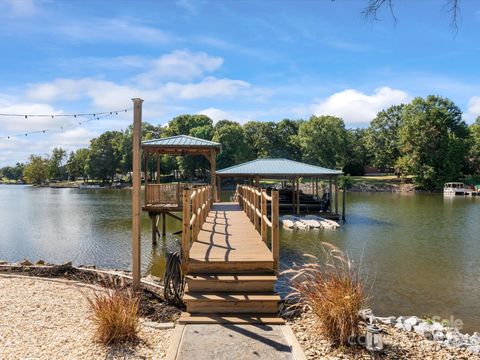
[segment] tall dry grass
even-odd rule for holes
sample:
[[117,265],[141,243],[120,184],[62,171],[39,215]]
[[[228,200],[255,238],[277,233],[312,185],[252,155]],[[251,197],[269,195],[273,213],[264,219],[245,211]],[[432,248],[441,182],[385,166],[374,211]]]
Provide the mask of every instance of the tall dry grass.
[[367,300],[366,287],[360,276],[360,269],[356,267],[346,254],[336,247],[327,243],[322,243],[323,256],[319,258],[308,254],[304,254],[311,261],[302,265],[296,265],[292,268],[283,272],[289,278],[288,282],[289,292],[285,299],[290,303],[287,308],[287,312],[309,311],[313,312],[316,329],[333,343],[337,345],[348,345],[350,336],[359,336],[359,320],[358,312],[365,304]]
[[139,329],[139,318],[138,314],[140,297],[135,295],[129,290],[114,289],[106,292],[95,292],[93,296],[87,298],[92,313],[91,318],[96,327],[95,339],[102,343],[107,345],[112,343],[136,340]]

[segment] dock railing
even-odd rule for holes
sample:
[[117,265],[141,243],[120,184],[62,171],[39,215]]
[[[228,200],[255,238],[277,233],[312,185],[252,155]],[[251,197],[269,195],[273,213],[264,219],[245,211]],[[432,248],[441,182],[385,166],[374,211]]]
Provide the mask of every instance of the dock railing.
[[182,201],[181,196],[181,190],[188,184],[176,183],[166,183],[162,184],[145,184],[145,205],[172,204],[176,204],[180,206]]
[[[274,269],[278,271],[279,265],[279,194],[278,190],[272,190],[270,197],[265,190],[256,187],[241,185],[237,185],[236,196],[239,203],[243,210],[254,225],[256,229],[261,235],[262,239],[267,245],[268,235],[268,228],[270,228],[271,243],[271,250],[274,261]],[[270,216],[268,216],[268,202],[271,202],[270,211]]]
[[182,267],[185,272],[189,256],[190,249],[192,242],[197,240],[200,231],[207,217],[213,202],[212,185],[206,185],[190,189],[186,187],[183,191],[182,202],[182,207],[183,215],[182,219],[183,223],[182,228],[182,241],[181,245],[182,257]]

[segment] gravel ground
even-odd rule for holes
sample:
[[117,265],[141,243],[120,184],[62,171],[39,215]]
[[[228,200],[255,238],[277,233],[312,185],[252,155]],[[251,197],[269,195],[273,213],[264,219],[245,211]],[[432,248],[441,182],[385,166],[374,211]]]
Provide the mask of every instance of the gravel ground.
[[136,344],[130,344],[111,346],[105,346],[95,342],[93,338],[94,329],[89,319],[89,310],[86,298],[94,292],[94,286],[59,280],[34,278],[4,277],[0,276],[0,359],[160,359],[164,359],[174,329],[161,329],[155,328],[148,322],[142,321],[139,335],[140,341]]
[[[395,329],[393,326],[380,325],[384,330],[385,352],[379,357],[382,359],[397,359],[448,360],[479,360],[480,356],[474,354],[462,348],[445,347],[411,332],[407,332]],[[300,343],[308,359],[373,359],[367,351],[360,347],[352,348],[333,348],[325,338],[316,333],[313,318],[311,314],[305,314],[300,317],[293,319],[288,322]]]

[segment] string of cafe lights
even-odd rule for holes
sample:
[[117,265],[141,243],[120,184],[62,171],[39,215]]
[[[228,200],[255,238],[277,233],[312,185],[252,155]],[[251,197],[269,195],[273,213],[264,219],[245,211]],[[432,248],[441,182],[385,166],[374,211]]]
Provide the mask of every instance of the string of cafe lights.
[[132,110],[132,108],[118,110],[101,112],[89,113],[63,114],[12,114],[0,113],[0,117],[21,117],[26,119],[31,118],[40,118],[40,117],[53,119],[58,118],[70,118],[75,121],[70,124],[66,124],[54,127],[37,130],[19,132],[19,133],[10,135],[0,136],[0,139],[5,139],[9,140],[36,134],[42,134],[60,132],[77,127],[90,122],[97,121],[112,116],[117,116],[122,113],[126,113]]

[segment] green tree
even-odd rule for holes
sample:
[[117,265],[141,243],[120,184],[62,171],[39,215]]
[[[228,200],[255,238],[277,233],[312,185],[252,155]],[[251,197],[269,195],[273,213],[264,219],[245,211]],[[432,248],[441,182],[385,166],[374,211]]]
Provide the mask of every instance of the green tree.
[[344,162],[343,171],[345,174],[349,174],[355,176],[359,176],[364,174],[364,166],[368,164],[368,152],[365,143],[365,139],[367,131],[366,129],[351,129],[347,131],[347,143]]
[[402,113],[405,106],[404,104],[392,106],[378,113],[376,117],[372,120],[368,129],[365,135],[365,144],[371,159],[371,165],[377,167],[383,171],[385,171],[393,168],[400,155],[399,130],[402,124]]
[[25,166],[23,175],[27,182],[32,184],[36,184],[38,185],[43,183],[47,180],[48,174],[48,160],[43,158],[40,156],[31,154],[29,158],[29,162]]
[[49,179],[59,179],[64,177],[65,173],[65,169],[63,165],[64,160],[66,156],[66,151],[60,147],[56,147],[52,150],[52,154],[48,162],[48,175]]
[[[186,135],[190,135],[195,128],[208,127],[213,130],[213,122],[208,116],[204,115],[187,115],[181,115],[174,118],[168,123],[168,126],[165,131],[165,136]],[[212,134],[210,131],[210,136]],[[208,140],[212,139],[210,137]]]
[[87,173],[88,168],[87,166],[89,154],[89,149],[85,148],[82,148],[70,153],[69,158],[66,165],[66,170],[71,180],[75,180],[80,177],[84,178],[84,179],[88,177]]
[[469,135],[467,125],[462,119],[462,112],[451,100],[437,96],[430,95],[425,99],[418,97],[405,107],[403,114],[403,120],[400,130],[400,143],[403,156],[399,160],[399,164],[410,174],[414,175],[415,182],[419,187],[430,190],[442,187],[444,182],[456,180],[462,173],[464,169],[469,145],[468,139]]
[[283,158],[294,160],[301,160],[302,157],[301,150],[298,139],[298,135],[299,127],[302,121],[298,121],[289,119],[284,119],[276,124],[276,131],[278,140],[279,147],[277,151],[278,157]]
[[469,127],[471,142],[470,154],[469,155],[470,159],[471,167],[474,173],[480,173],[480,115],[473,124]]
[[7,166],[0,169],[0,178],[4,177],[8,179],[9,180],[21,180],[23,175],[23,171],[25,166],[23,163],[19,163],[17,162],[15,166]]
[[307,121],[301,123],[299,129],[298,139],[303,155],[303,159],[308,162],[314,164],[334,168],[343,164],[346,152],[347,134],[343,120],[337,117],[328,116],[313,116]]
[[90,151],[87,164],[89,173],[91,177],[96,179],[111,180],[113,181],[115,174],[121,170],[122,161],[121,142],[122,144],[123,133],[118,131],[108,131],[91,140],[89,149]]
[[213,140],[222,144],[222,151],[217,158],[217,164],[219,169],[225,168],[251,159],[253,155],[246,141],[244,131],[240,124],[231,121],[229,122],[224,121],[218,126],[214,128]]

